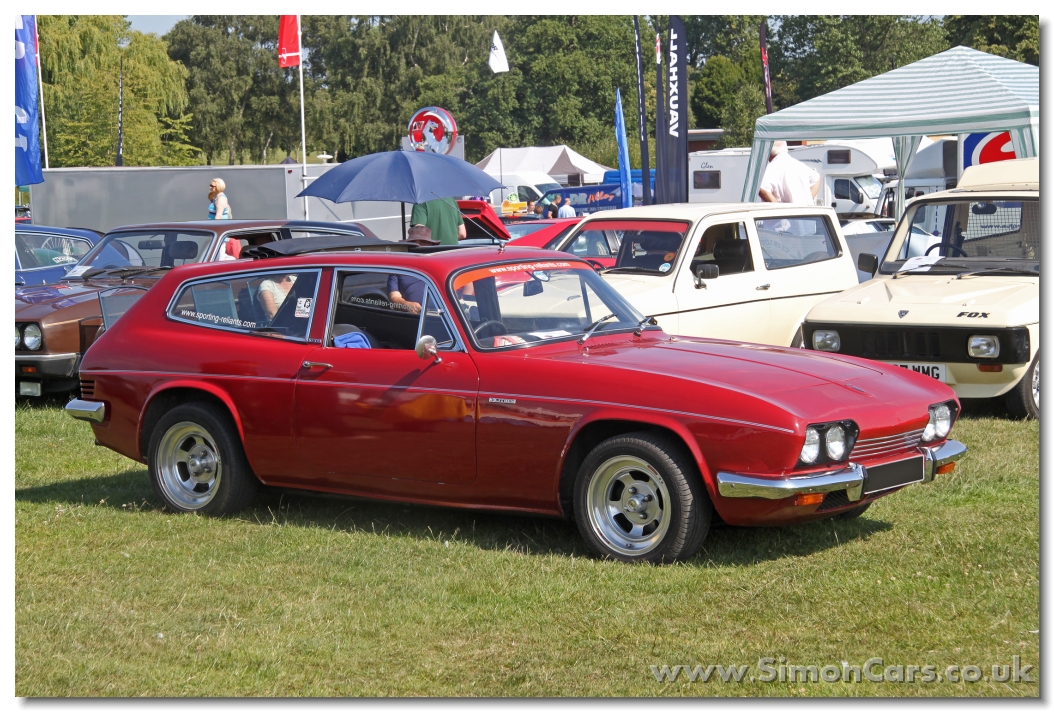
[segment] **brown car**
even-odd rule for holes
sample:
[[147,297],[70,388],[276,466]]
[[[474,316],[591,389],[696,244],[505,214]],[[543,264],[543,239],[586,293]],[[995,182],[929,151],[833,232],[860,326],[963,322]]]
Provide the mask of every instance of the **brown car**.
[[100,293],[114,294],[117,298],[109,300],[107,318],[116,318],[112,305],[121,305],[121,294],[131,297],[125,304],[132,302],[137,293],[150,288],[171,268],[190,263],[239,259],[242,249],[280,240],[305,237],[359,235],[376,238],[369,229],[358,223],[337,223],[279,220],[225,220],[163,223],[126,226],[112,230],[58,283],[19,288],[15,294],[15,365],[16,393],[23,396],[40,396],[46,393],[67,392],[78,388],[77,374],[81,357],[101,332],[104,322]]

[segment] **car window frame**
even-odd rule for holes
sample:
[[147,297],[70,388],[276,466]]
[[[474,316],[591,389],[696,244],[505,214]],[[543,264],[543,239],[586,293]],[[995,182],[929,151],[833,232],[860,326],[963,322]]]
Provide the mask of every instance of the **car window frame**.
[[[301,268],[283,269],[263,268],[243,270],[187,280],[180,283],[174,291],[164,311],[165,318],[180,323],[214,329],[236,334],[260,338],[275,339],[299,343],[313,343],[311,337],[314,321],[318,311],[318,292],[324,267],[320,266],[308,266]],[[304,337],[300,338],[279,334],[244,330],[220,324],[211,324],[173,316],[172,310],[186,289],[198,284],[236,279],[253,279],[252,275],[265,275],[299,273],[316,272],[315,288],[312,297],[312,313],[309,318]]]
[[[371,264],[369,265],[338,265],[333,267],[333,272],[326,327],[322,339],[321,347],[332,349],[339,348],[334,345],[329,345],[341,291],[341,273],[362,272],[385,274],[386,275],[401,274],[422,280],[426,286],[426,297],[418,320],[416,342],[420,341],[423,331],[427,310],[434,299],[441,307],[440,315],[448,331],[452,335],[454,344],[449,347],[437,346],[437,350],[446,353],[468,353],[460,332],[456,326],[452,317],[451,310],[443,299],[440,291],[431,277],[419,271],[403,267],[388,267]],[[415,349],[375,349],[379,351],[415,351]]]
[[[17,246],[15,251],[16,263],[16,270],[27,272],[33,272],[42,270],[62,268],[68,269],[78,264],[95,246],[86,238],[77,236],[48,232],[35,232],[21,231],[21,234],[30,235],[43,235],[47,237],[52,237],[68,239],[84,242],[88,244],[88,251],[75,262],[66,264],[61,264],[45,265],[34,267],[22,267],[21,262],[17,254]],[[17,242],[19,232],[16,228],[16,233],[15,238]]]

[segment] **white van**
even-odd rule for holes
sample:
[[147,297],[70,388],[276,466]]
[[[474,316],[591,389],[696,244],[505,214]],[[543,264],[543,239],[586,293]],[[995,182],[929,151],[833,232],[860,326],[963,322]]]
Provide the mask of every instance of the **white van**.
[[525,203],[529,200],[539,201],[543,195],[550,190],[560,189],[562,186],[548,174],[541,172],[523,172],[517,173],[490,174],[493,178],[503,183],[504,187],[491,192],[489,202],[496,207],[500,207],[506,201],[513,203]]
[[[821,175],[823,182],[816,200],[816,205],[833,207],[840,217],[873,216],[878,214],[883,185],[880,179],[885,170],[884,159],[874,157],[857,146],[829,144],[790,147],[790,155],[815,169]],[[741,198],[750,156],[750,148],[733,148],[713,151],[702,151],[689,154],[689,202],[703,203],[724,202],[738,202]]]

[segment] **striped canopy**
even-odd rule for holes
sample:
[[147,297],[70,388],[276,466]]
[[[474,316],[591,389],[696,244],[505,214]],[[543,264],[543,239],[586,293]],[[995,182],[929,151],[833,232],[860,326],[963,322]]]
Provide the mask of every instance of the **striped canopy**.
[[1039,68],[1031,65],[960,46],[757,119],[752,152],[742,199],[746,202],[756,200],[773,141],[845,138],[875,138],[892,137],[901,177],[905,174],[923,135],[1009,131],[1017,157],[1037,157],[1039,149]]

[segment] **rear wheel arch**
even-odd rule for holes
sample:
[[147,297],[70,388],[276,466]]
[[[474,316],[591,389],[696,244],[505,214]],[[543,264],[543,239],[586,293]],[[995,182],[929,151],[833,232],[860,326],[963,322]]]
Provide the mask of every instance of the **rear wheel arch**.
[[193,402],[209,403],[218,406],[227,413],[236,429],[244,449],[245,436],[242,422],[237,409],[228,394],[219,389],[199,383],[188,384],[172,383],[159,388],[150,394],[143,409],[138,437],[139,455],[140,461],[146,461],[150,439],[155,426],[166,412],[181,404]]
[[598,418],[579,425],[571,434],[561,467],[559,485],[559,505],[564,516],[573,518],[574,487],[580,468],[590,453],[601,443],[610,438],[631,433],[647,433],[664,437],[674,446],[679,448],[684,456],[695,468],[694,474],[698,476],[707,490],[711,489],[704,472],[706,468],[702,453],[694,439],[687,430],[674,424],[662,424],[645,421],[614,418]]

